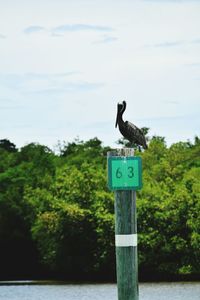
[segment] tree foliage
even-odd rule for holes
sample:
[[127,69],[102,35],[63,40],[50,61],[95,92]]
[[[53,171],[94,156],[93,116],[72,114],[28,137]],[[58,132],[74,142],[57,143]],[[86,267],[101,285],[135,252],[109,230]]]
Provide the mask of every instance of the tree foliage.
[[[106,154],[110,147],[104,147],[98,137],[85,142],[77,139],[70,143],[63,143],[58,154],[53,153],[47,146],[31,143],[18,150],[14,144],[7,140],[0,140],[0,253],[1,279],[46,276],[57,276],[70,279],[113,279],[115,272],[114,215],[114,194],[108,190],[107,185]],[[139,268],[142,278],[150,278],[151,273],[163,274],[167,276],[200,275],[200,139],[196,136],[194,142],[180,142],[167,147],[164,138],[155,136],[149,139],[149,149],[143,152],[136,150],[136,155],[142,156],[143,168],[143,189],[137,193],[138,226],[139,240]]]

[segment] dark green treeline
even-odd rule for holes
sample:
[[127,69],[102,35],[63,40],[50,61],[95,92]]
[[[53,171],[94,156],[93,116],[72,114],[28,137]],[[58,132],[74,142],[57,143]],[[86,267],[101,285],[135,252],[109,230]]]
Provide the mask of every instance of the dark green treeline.
[[[51,151],[48,147],[32,143],[18,149],[8,140],[0,140],[0,280],[14,279],[55,278],[71,280],[115,280],[114,217],[114,196],[107,187],[106,154],[110,147],[104,147],[99,139],[95,138],[85,142],[79,140],[61,145],[58,155]],[[135,152],[142,157],[143,165],[143,189],[137,193],[137,203],[139,246],[139,272],[141,280],[184,278],[198,278],[200,273],[200,140],[197,136],[193,142],[180,142],[167,147],[163,137],[153,137],[149,142],[149,149],[144,152]]]

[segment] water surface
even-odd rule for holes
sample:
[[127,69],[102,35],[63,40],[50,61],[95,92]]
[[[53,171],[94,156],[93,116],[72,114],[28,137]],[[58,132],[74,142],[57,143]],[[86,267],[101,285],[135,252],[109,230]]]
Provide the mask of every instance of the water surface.
[[[0,300],[70,300],[117,300],[117,288],[116,284],[54,284],[56,283],[37,284],[36,282],[10,283],[6,282],[0,284]],[[139,285],[140,298],[138,299],[142,300],[200,300],[200,283],[143,283]]]

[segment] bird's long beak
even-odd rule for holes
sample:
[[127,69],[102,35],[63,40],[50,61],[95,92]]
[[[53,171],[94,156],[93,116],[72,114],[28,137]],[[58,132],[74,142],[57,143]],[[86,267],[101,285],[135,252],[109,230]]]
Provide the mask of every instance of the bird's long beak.
[[117,127],[118,123],[118,121],[119,109],[118,109],[116,118],[115,129]]
[[118,121],[118,111],[117,114],[115,125],[115,129],[117,127]]

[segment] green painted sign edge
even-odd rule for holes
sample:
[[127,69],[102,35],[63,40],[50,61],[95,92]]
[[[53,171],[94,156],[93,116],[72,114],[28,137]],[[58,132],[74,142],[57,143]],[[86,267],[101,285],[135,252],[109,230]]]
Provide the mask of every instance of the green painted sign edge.
[[[125,156],[111,156],[109,157],[108,158],[108,186],[110,190],[140,190],[142,187],[142,161],[141,157],[133,156],[123,157]],[[112,184],[112,161],[115,160],[125,160],[123,159],[130,160],[137,160],[138,162],[138,169],[139,179],[139,183],[137,186],[133,187],[113,187]]]

